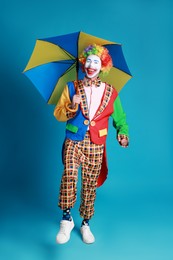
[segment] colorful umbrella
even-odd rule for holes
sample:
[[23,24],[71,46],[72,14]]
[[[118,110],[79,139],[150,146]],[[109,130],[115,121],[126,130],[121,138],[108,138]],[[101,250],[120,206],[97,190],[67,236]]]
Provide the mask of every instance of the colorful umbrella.
[[78,79],[82,79],[84,75],[79,65],[78,59],[84,48],[93,43],[102,45],[108,49],[113,61],[113,67],[107,76],[100,75],[101,80],[113,85],[116,89],[119,92],[126,83],[132,76],[129,70],[123,54],[122,48],[121,44],[113,42],[90,35],[80,31],[74,33],[53,37],[46,38],[37,40],[33,52],[29,61],[23,73],[29,78],[39,91],[44,98],[48,104],[57,104],[59,97],[60,97],[64,87],[68,81],[72,81]]

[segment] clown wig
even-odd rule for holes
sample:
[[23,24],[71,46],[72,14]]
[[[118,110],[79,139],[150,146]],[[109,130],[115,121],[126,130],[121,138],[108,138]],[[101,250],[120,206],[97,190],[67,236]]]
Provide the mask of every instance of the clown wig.
[[109,53],[108,49],[100,45],[94,44],[92,44],[85,48],[80,56],[79,60],[82,64],[82,68],[84,69],[84,65],[88,56],[91,55],[96,55],[101,59],[101,63],[102,65],[101,70],[103,74],[107,74],[109,72],[113,65],[112,63],[112,59]]

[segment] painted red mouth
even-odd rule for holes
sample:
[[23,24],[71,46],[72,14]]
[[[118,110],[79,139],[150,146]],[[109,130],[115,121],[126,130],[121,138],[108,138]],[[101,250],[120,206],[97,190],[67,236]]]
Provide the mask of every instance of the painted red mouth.
[[95,73],[97,71],[94,69],[88,68],[87,71],[88,75],[91,75]]

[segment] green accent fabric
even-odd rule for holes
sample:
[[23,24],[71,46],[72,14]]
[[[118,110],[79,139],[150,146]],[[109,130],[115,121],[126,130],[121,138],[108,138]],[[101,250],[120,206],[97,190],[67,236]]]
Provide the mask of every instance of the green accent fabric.
[[78,127],[73,125],[69,123],[66,125],[66,129],[74,133],[77,133],[78,131]]
[[126,122],[126,115],[123,110],[119,96],[118,95],[114,102],[114,111],[111,116],[112,116],[113,120],[113,125],[117,131],[118,136],[119,134],[123,134],[129,137],[129,128]]

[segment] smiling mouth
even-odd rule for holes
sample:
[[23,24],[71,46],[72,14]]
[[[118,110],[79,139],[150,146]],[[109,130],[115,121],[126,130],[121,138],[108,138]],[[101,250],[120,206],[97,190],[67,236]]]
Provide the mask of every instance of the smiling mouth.
[[88,74],[91,75],[97,71],[94,69],[88,68],[87,71]]

